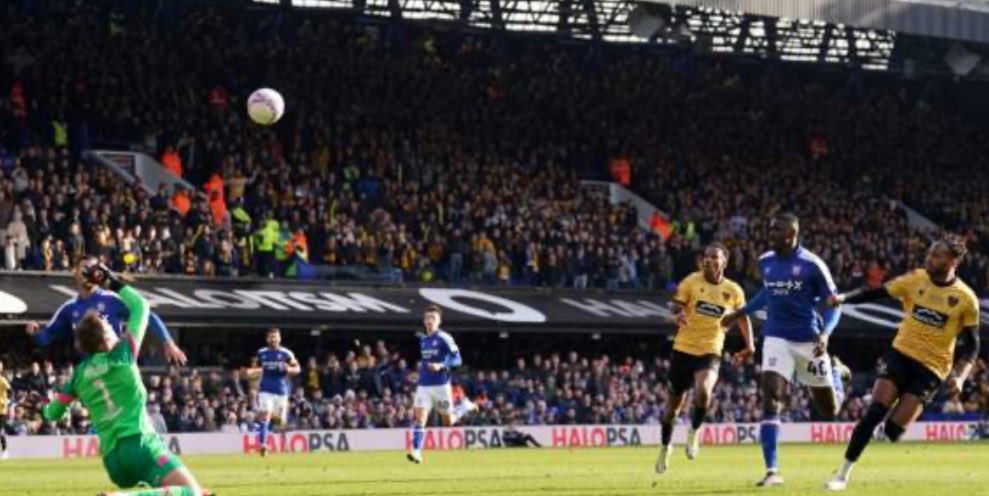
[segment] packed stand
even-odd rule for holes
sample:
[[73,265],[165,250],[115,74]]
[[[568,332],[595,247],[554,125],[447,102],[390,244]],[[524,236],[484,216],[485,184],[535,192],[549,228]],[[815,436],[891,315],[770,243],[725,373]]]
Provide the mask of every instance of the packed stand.
[[[456,371],[454,382],[455,396],[463,394],[481,407],[462,421],[468,425],[656,424],[668,402],[668,359],[583,355],[571,352],[518,357],[513,365],[496,368],[469,368]],[[302,373],[294,379],[287,429],[347,429],[409,427],[412,420],[412,401],[416,380],[415,363],[378,342],[373,348],[367,345],[355,350],[302,359]],[[248,432],[255,428],[257,389],[242,368],[170,369],[144,372],[149,412],[158,432]],[[87,410],[76,405],[67,419],[57,424],[43,422],[35,411],[24,408],[29,394],[50,395],[71,376],[71,365],[55,365],[48,361],[24,362],[6,354],[6,374],[14,389],[6,425],[8,434],[84,434],[92,430]],[[724,363],[707,420],[715,422],[759,422],[761,409],[758,387],[759,366],[751,360],[740,367]],[[980,359],[962,395],[956,399],[940,395],[926,410],[928,417],[982,419],[989,413],[989,367]],[[867,404],[872,374],[857,377],[857,387],[847,386],[848,397],[840,413],[841,420],[858,420]],[[809,421],[816,418],[807,391],[795,387],[788,401],[784,421]]]
[[[321,277],[340,267],[366,267],[386,279],[611,288],[666,288],[694,269],[697,247],[713,239],[728,240],[733,254],[731,277],[756,282],[755,259],[762,250],[767,214],[791,208],[804,218],[805,244],[825,257],[841,286],[874,284],[919,262],[931,233],[914,230],[890,200],[911,194],[887,189],[885,178],[909,156],[940,156],[939,170],[960,170],[958,161],[980,157],[977,147],[957,147],[965,126],[951,119],[922,119],[923,103],[879,86],[866,96],[896,105],[866,105],[846,92],[784,81],[778,70],[746,78],[716,63],[685,55],[663,57],[620,47],[588,48],[541,41],[498,42],[486,37],[434,33],[409,25],[358,25],[337,19],[240,15],[204,9],[147,13],[104,10],[92,4],[50,3],[46,17],[28,17],[11,8],[4,14],[0,45],[6,47],[0,104],[1,226],[5,226],[5,267],[57,270],[82,251],[102,254],[120,269],[150,273]],[[202,191],[148,193],[128,188],[74,159],[89,142],[137,143]],[[616,160],[632,164],[632,187],[672,215],[656,233],[641,230],[632,207],[608,205],[606,196],[580,188],[581,177],[599,177]],[[279,89],[288,100],[288,115],[272,130],[248,124],[241,98],[262,83]],[[976,253],[964,276],[981,293],[986,293],[987,258]],[[910,118],[911,126],[893,126],[898,117]]]

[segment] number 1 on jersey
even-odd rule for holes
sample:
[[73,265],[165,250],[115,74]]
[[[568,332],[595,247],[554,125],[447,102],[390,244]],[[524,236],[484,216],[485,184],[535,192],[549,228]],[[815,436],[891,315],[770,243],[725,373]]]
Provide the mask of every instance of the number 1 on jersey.
[[119,414],[119,409],[115,403],[114,403],[110,393],[104,381],[100,379],[95,379],[92,383],[100,392],[106,406],[106,416],[112,418]]

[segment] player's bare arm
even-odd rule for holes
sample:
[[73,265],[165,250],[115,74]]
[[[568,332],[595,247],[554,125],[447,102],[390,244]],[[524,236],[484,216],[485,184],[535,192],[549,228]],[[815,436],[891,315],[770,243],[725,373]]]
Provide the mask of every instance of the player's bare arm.
[[741,364],[754,355],[756,350],[755,347],[755,341],[751,321],[748,316],[743,315],[739,322],[739,330],[742,336],[745,346],[742,350],[734,354],[732,358],[735,364]]
[[28,336],[33,337],[40,331],[41,327],[38,322],[30,322],[25,325],[25,330]]
[[293,359],[286,365],[286,372],[290,375],[294,376],[301,373],[301,367],[298,361]]
[[964,383],[973,369],[973,365],[978,356],[980,347],[979,330],[979,326],[971,326],[965,328],[958,337],[955,358],[955,363],[952,371],[947,380],[947,384],[951,395],[958,395],[962,390]]
[[688,316],[686,310],[686,305],[680,302],[675,301],[671,301],[670,305],[670,309],[672,313],[672,320],[677,326],[681,327],[686,325],[688,320]]
[[829,306],[836,307],[845,304],[854,304],[871,302],[889,298],[892,298],[886,286],[881,286],[877,288],[864,288],[837,294],[831,297],[827,302]]

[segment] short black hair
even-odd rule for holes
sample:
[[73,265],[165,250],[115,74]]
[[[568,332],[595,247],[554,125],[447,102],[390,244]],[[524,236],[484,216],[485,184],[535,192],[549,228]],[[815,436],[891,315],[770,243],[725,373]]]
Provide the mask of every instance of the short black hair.
[[280,334],[280,329],[276,327],[272,327],[266,331],[266,335],[274,334],[276,333]]
[[792,225],[797,228],[799,228],[799,219],[797,215],[791,212],[783,212],[778,214],[774,218],[774,220]]
[[442,312],[441,307],[440,307],[436,305],[429,305],[424,311],[424,313],[435,313],[440,316],[442,316]]

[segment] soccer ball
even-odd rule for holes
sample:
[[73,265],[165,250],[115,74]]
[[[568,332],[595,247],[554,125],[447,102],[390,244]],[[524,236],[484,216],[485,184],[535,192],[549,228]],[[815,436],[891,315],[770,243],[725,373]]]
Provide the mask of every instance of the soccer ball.
[[261,125],[271,125],[277,122],[282,116],[284,112],[284,101],[281,95],[275,90],[268,88],[262,88],[253,92],[247,100],[247,107],[248,113],[252,120]]

